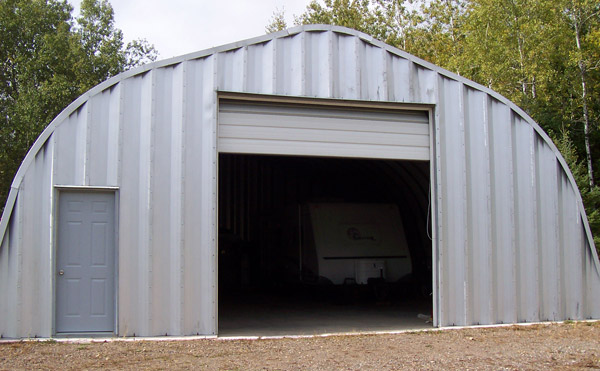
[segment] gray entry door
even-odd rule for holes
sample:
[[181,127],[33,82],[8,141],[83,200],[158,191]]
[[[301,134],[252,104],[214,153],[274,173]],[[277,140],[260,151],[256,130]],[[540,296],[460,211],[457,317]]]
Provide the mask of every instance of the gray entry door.
[[114,332],[115,328],[115,197],[113,192],[69,192],[60,192],[57,244],[56,287],[56,320],[55,324],[57,333],[85,332]]

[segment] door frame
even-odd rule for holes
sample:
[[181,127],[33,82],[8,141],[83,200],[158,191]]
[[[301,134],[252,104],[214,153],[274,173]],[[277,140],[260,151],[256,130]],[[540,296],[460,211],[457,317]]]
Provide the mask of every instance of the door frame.
[[74,335],[74,333],[65,333],[56,331],[56,304],[57,284],[56,280],[57,270],[58,234],[59,200],[62,192],[79,192],[86,193],[93,192],[112,193],[114,196],[114,231],[115,235],[114,262],[115,265],[114,270],[114,332],[91,332],[75,333],[80,336],[101,335],[119,335],[118,321],[119,311],[119,246],[119,187],[113,186],[87,186],[65,185],[55,185],[53,191],[51,204],[52,210],[51,226],[52,230],[51,265],[52,305],[51,316],[51,335],[57,337],[68,337]]
[[441,276],[440,271],[440,245],[438,228],[441,218],[441,212],[439,204],[441,197],[437,190],[441,188],[441,160],[439,148],[440,129],[436,119],[439,113],[436,104],[386,101],[370,101],[336,98],[324,98],[267,94],[245,93],[232,91],[214,90],[215,114],[213,139],[215,148],[213,154],[214,158],[213,171],[214,176],[212,184],[214,192],[213,198],[213,204],[215,211],[213,215],[213,228],[214,238],[212,250],[214,254],[213,287],[214,332],[218,337],[219,319],[218,302],[219,304],[218,289],[219,285],[218,260],[219,211],[218,202],[219,176],[218,172],[220,151],[218,147],[220,100],[239,100],[253,103],[292,104],[320,107],[348,107],[370,109],[390,109],[420,111],[428,113],[429,125],[429,173],[430,177],[429,192],[429,208],[431,223],[429,227],[431,232],[432,307],[433,327],[440,327],[442,316],[440,301]]

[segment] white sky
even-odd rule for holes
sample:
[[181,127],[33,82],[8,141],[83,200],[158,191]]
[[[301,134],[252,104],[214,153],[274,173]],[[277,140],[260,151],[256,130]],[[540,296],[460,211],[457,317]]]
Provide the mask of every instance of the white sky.
[[[276,8],[285,11],[288,26],[293,26],[293,15],[302,14],[311,0],[169,0],[109,0],[114,9],[116,27],[123,31],[125,42],[144,37],[149,43],[154,44],[160,55],[159,59],[164,59],[262,35]],[[81,0],[68,0],[74,8],[74,14],[78,14]]]

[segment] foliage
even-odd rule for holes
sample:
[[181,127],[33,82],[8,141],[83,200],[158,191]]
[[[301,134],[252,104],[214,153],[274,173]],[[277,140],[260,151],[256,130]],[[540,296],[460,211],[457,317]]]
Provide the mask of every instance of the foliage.
[[598,127],[600,119],[600,2],[594,0],[313,0],[302,14],[294,18],[298,24],[319,23],[342,25],[365,32],[381,40],[499,92],[528,112],[546,131],[564,133],[559,141],[562,151],[571,151],[565,154],[578,182],[594,235],[600,237],[600,218],[598,214],[598,189],[595,185],[595,170],[600,164],[600,131]]
[[285,20],[285,14],[284,10],[282,10],[276,9],[273,13],[270,23],[266,26],[265,30],[267,33],[271,33],[283,30],[287,28],[288,28],[287,23]]
[[80,13],[76,20],[72,15],[72,9],[66,0],[1,0],[0,5],[0,197],[3,205],[15,173],[24,156],[39,134],[57,114],[80,95],[99,83],[129,68],[156,59],[158,53],[144,40],[133,41],[124,49],[122,32],[114,27],[114,11],[107,0],[83,0]]
[[[569,135],[567,130],[563,129],[558,136],[551,132],[553,139],[568,165],[579,188],[586,211],[591,230],[596,231],[600,230],[600,187],[596,185],[591,188],[588,186],[589,180],[585,163],[579,160],[575,147]],[[594,233],[594,240],[599,256],[600,254],[600,235]]]

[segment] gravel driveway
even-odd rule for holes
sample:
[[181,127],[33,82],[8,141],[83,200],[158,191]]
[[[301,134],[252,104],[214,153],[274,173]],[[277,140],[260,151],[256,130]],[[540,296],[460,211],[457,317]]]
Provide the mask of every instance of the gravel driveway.
[[355,335],[320,337],[246,340],[209,339],[176,341],[114,341],[98,343],[69,343],[52,341],[0,343],[0,369],[148,369],[281,370],[309,369],[314,370],[470,369],[583,369],[600,369],[600,322],[568,323],[485,328],[478,328],[379,335]]

